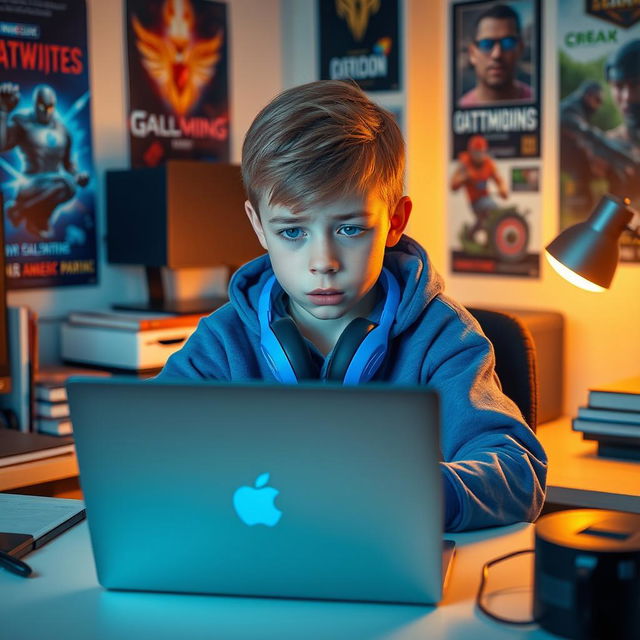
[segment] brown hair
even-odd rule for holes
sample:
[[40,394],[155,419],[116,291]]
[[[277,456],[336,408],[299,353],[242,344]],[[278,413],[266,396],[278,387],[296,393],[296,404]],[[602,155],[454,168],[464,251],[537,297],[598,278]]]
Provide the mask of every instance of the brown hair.
[[338,81],[318,81],[292,88],[281,93],[259,112],[245,137],[242,152],[242,175],[249,199],[257,212],[260,199],[264,196],[270,205],[281,205],[297,213],[315,204],[327,202],[346,195],[362,194],[374,188],[392,211],[402,195],[405,158],[404,142],[399,128],[391,114],[374,103],[353,83]]

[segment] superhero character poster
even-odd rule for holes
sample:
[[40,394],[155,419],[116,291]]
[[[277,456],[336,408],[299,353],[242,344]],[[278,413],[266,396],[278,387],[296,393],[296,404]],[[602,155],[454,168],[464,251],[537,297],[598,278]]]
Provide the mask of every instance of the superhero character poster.
[[129,97],[128,120],[131,164],[133,168],[157,166],[169,159],[196,159],[208,161],[229,161],[229,118],[227,72],[227,29],[226,4],[209,0],[127,0],[126,19],[129,78]]
[[540,35],[541,13],[539,0],[507,0],[503,2],[468,2],[451,4],[452,33],[451,49],[452,61],[452,154],[454,158],[465,150],[468,137],[478,134],[487,139],[495,158],[540,157],[541,97],[540,64]]
[[0,7],[0,175],[2,184],[7,284],[8,288],[16,289],[97,283],[97,268],[95,214],[95,174],[92,158],[92,150],[87,46],[86,9],[84,0],[61,3],[44,3],[33,0],[5,0]]
[[[568,0],[560,0],[558,4],[558,55],[560,86],[559,120],[560,158],[560,229],[586,220],[602,195],[607,193],[630,198],[633,209],[640,210],[640,3],[606,3],[589,0],[579,3]],[[640,263],[640,241],[625,231],[620,241],[620,261]],[[629,227],[640,227],[640,214],[636,214]]]
[[451,135],[448,209],[449,213],[448,240],[451,251],[451,268],[453,272],[538,277],[540,272],[539,263],[541,197],[540,188],[540,8],[538,0],[511,0],[503,2],[470,2],[453,4],[451,9],[452,33]]
[[399,36],[399,15],[398,0],[318,0],[320,39],[320,79],[344,80],[353,79],[364,91],[396,91],[400,89],[399,68],[400,45]]

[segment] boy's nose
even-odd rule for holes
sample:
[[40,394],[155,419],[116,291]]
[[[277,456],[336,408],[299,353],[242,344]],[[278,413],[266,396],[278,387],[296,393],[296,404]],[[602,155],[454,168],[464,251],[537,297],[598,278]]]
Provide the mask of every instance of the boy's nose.
[[340,265],[335,251],[330,242],[322,240],[313,247],[309,263],[309,268],[312,273],[329,273],[338,271]]

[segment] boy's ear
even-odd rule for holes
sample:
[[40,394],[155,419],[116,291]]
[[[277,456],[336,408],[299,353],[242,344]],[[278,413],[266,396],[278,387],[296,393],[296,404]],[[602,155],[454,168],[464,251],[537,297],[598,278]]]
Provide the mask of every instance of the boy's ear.
[[412,208],[412,200],[407,196],[403,196],[399,201],[395,209],[392,213],[390,220],[390,227],[386,242],[386,247],[393,247],[398,243],[408,223]]
[[265,238],[264,231],[260,218],[259,214],[257,213],[249,200],[245,200],[245,211],[262,247],[268,251],[268,249]]

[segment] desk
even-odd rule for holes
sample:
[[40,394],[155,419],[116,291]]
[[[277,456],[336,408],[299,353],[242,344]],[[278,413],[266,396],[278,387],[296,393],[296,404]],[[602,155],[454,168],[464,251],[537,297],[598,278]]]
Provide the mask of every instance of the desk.
[[[126,640],[131,639],[178,640],[183,638],[191,640],[259,640],[266,638],[277,640],[357,640],[364,639],[411,640],[415,639],[502,640],[525,638],[552,640],[552,636],[534,625],[522,628],[502,625],[489,619],[474,609],[474,597],[479,583],[481,566],[489,558],[532,545],[533,526],[524,524],[452,535],[458,545],[443,602],[437,608],[426,607],[248,598],[234,598],[105,591],[97,584],[87,526],[85,521],[26,557],[37,576],[27,579],[0,570],[0,640]],[[522,608],[530,595],[520,592],[514,594]],[[517,571],[517,578],[522,580],[523,571]]]
[[0,467],[0,491],[5,491],[22,487],[75,477],[78,475],[78,466],[75,453],[68,453],[63,455],[31,461],[4,467]]
[[547,482],[547,501],[579,508],[601,508],[640,513],[640,462],[601,457],[597,455],[597,442],[582,439],[582,434],[571,429],[571,418],[565,417],[539,425],[537,435],[546,450],[549,459]]

